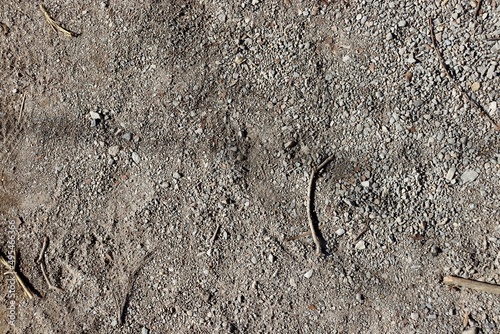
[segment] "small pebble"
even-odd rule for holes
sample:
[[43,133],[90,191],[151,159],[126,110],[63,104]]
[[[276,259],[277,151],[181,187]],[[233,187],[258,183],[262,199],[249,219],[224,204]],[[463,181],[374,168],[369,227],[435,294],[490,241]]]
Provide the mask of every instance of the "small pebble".
[[149,330],[145,327],[142,327],[141,332],[141,334],[149,334]]
[[462,331],[462,334],[476,334],[478,333],[478,329],[475,327]]
[[418,313],[414,313],[416,312],[412,313],[411,312],[410,318],[413,320],[417,320],[419,317]]
[[398,23],[398,26],[401,27],[405,27],[407,24],[408,23],[404,20],[400,20]]
[[296,146],[297,144],[297,142],[295,141],[287,141],[289,142],[285,143],[284,147],[287,149],[290,149]]
[[388,40],[388,41],[393,39],[394,37],[394,35],[390,32],[386,34],[386,40]]
[[137,164],[139,164],[141,160],[139,156],[136,152],[132,152],[132,160]]
[[345,232],[345,230],[341,228],[340,228],[334,233],[338,236],[342,236]]
[[492,101],[489,105],[489,111],[491,114],[495,114],[497,110],[497,103],[496,101]]
[[438,246],[434,245],[433,245],[430,250],[430,253],[434,256],[438,256],[442,251]]
[[127,132],[123,134],[122,137],[124,140],[129,141],[131,140],[132,136],[130,132]]
[[120,151],[120,147],[117,145],[116,145],[109,147],[108,150],[109,155],[113,156],[113,157],[117,155],[118,155],[119,151]]
[[464,183],[468,182],[472,182],[478,177],[478,173],[476,171],[472,170],[467,170],[462,174],[461,179]]
[[173,173],[173,178],[177,180],[181,178],[181,174],[180,174],[176,172]]
[[268,259],[269,262],[272,263],[273,263],[275,258],[274,257],[272,254],[269,254]]
[[313,274],[313,269],[312,269],[308,271],[304,274],[304,277],[309,279]]
[[446,179],[450,180],[450,182],[453,178],[455,174],[456,170],[455,166],[452,166],[448,171],[446,175]]
[[364,250],[366,248],[365,241],[361,240],[356,243],[355,248],[357,250]]
[[90,112],[90,115],[93,120],[99,120],[101,119],[101,115],[99,113],[95,112]]
[[361,293],[357,293],[356,296],[356,300],[361,303],[364,301],[364,297]]
[[114,327],[117,325],[117,319],[113,318],[111,321],[111,326]]

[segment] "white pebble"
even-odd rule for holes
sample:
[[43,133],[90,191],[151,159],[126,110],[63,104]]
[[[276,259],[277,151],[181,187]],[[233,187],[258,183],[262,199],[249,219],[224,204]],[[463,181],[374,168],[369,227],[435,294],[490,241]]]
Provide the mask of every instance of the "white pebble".
[[341,228],[340,228],[334,233],[338,236],[342,236],[345,232],[345,230]]
[[461,179],[464,183],[467,182],[472,182],[478,177],[478,173],[476,171],[472,170],[467,170],[462,174]]
[[361,240],[356,243],[355,248],[357,250],[364,250],[366,247],[365,241]]
[[132,152],[132,160],[137,164],[139,164],[141,160],[139,156],[136,152]]
[[313,269],[312,269],[308,271],[304,274],[304,277],[309,279],[312,275],[313,273]]
[[448,171],[446,175],[446,179],[450,180],[450,182],[453,178],[455,174],[456,170],[455,166],[452,166]]

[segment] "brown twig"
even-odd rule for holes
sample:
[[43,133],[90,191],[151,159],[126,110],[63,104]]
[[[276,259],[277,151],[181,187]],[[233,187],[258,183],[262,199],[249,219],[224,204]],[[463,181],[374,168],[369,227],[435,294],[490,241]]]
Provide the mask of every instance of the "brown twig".
[[477,3],[477,5],[474,13],[474,17],[476,17],[476,19],[479,14],[482,4],[482,0],[479,0]]
[[137,266],[130,277],[129,280],[126,293],[123,299],[119,309],[119,325],[121,325],[125,323],[126,315],[126,310],[128,306],[130,298],[130,295],[134,284],[140,271],[145,264],[151,257],[154,253],[154,249],[143,258],[143,259]]
[[323,246],[321,241],[318,235],[318,231],[319,229],[315,223],[314,214],[314,200],[313,196],[314,188],[314,184],[317,174],[329,163],[335,158],[333,154],[326,159],[316,168],[313,167],[311,170],[311,174],[310,179],[308,191],[308,215],[309,225],[314,242],[316,246],[316,255],[321,256],[323,252]]
[[357,236],[355,237],[354,242],[358,241],[369,229],[369,223],[366,223],[363,229],[359,232]]
[[454,276],[446,276],[443,280],[444,284],[448,285],[468,288],[489,293],[500,294],[500,285],[492,284],[473,280],[461,278]]
[[498,36],[494,36],[486,37],[485,40],[491,42],[495,41],[499,41],[500,40],[500,36],[496,35]]
[[450,72],[438,47],[435,37],[432,18],[429,17],[429,23],[430,35],[432,42],[433,47],[442,68],[445,74],[448,78],[455,86],[462,96],[462,97],[466,99],[479,114],[479,115],[487,118],[492,124],[494,126],[496,131],[500,131],[500,125],[495,122],[495,120],[474,101],[467,94],[460,85],[453,77]]
[[217,235],[219,232],[220,228],[220,224],[217,224],[217,226],[214,233],[213,234],[210,241],[210,242],[211,247],[214,243],[217,237]]
[[[312,234],[312,232],[310,231],[303,233],[302,234],[287,238],[285,241],[292,241],[300,239],[308,236]],[[319,227],[318,225],[318,230],[321,230],[324,226],[325,225],[320,225]]]
[[46,265],[44,259],[46,258],[44,257],[48,244],[48,237],[45,237],[44,240],[41,251],[37,260],[36,261],[40,266],[42,273],[43,276],[48,286],[49,290],[54,290],[58,292],[60,292],[64,291],[63,289],[56,286],[51,283],[46,272]]

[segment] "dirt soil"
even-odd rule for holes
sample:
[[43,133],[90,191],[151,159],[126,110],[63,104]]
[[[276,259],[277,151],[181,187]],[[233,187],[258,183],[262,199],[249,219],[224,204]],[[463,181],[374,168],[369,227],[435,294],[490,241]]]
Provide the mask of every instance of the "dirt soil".
[[[500,285],[500,141],[492,122],[499,122],[499,1],[471,1],[286,1],[48,0],[42,4],[57,24],[78,35],[71,37],[50,27],[36,2],[4,0],[0,5],[0,252],[7,258],[16,253],[15,269],[36,295],[29,300],[3,265],[0,289],[0,333],[463,333],[500,333],[500,299],[495,294],[442,284],[447,274]],[[312,169],[332,154],[335,158],[320,172],[315,185],[314,208],[325,244],[324,255],[317,257],[312,237],[300,235],[308,231],[308,188]],[[452,77],[446,76],[430,38],[430,28],[436,33],[436,44]],[[45,237],[49,241],[41,263],[53,288],[49,288],[38,259]],[[461,90],[474,100],[481,112],[462,96]]]

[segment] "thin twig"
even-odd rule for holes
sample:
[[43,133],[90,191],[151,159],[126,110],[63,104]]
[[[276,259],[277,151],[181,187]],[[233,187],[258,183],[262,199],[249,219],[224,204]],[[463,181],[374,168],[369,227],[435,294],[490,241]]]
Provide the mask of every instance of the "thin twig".
[[46,272],[45,255],[46,249],[47,251],[48,241],[48,237],[46,236],[43,243],[41,251],[37,260],[36,261],[40,266],[42,273],[43,276],[48,286],[49,290],[54,290],[60,292],[64,291],[63,289],[57,286],[53,285],[50,281]]
[[44,255],[48,245],[48,239],[47,235],[44,239],[43,245],[38,258],[35,262],[37,263],[41,263],[41,262],[44,257]]
[[489,293],[500,294],[500,285],[492,284],[473,280],[461,278],[453,276],[446,276],[443,280],[444,284],[448,285],[468,288]]
[[63,289],[52,284],[51,283],[46,272],[45,267],[45,262],[42,261],[40,264],[40,267],[44,278],[48,286],[49,290],[54,290],[58,292],[62,292],[64,291]]
[[24,94],[23,97],[19,113],[18,122],[18,126],[21,122],[22,116],[25,104],[26,96],[26,94]]
[[69,37],[74,37],[78,36],[78,34],[70,31],[62,27],[56,22],[52,19],[42,4],[40,2],[39,7],[46,20],[51,27],[52,27],[54,31],[58,31],[62,32],[65,35]]
[[499,41],[500,40],[500,36],[498,35],[496,36],[494,36],[486,37],[485,40],[491,42],[495,41]]
[[462,96],[462,97],[466,99],[479,114],[479,115],[487,118],[492,124],[495,128],[496,131],[500,131],[500,125],[495,122],[491,115],[486,112],[474,101],[473,101],[463,89],[458,82],[454,79],[449,70],[440,51],[439,51],[435,37],[432,18],[429,17],[429,23],[430,35],[432,42],[433,47],[442,68],[445,74],[448,78],[455,86]]
[[474,15],[476,18],[479,14],[481,8],[482,2],[482,0],[479,0],[477,3],[476,9],[475,10]]
[[355,237],[354,242],[358,241],[369,229],[369,223],[366,223],[366,224],[363,229],[359,232],[357,236]]
[[138,264],[136,268],[133,272],[129,279],[129,280],[126,293],[122,301],[119,312],[119,324],[120,326],[125,323],[126,314],[126,310],[128,306],[131,292],[134,284],[140,271],[148,260],[149,260],[154,253],[154,249],[144,257],[142,261]]
[[313,215],[314,207],[314,200],[313,196],[314,188],[314,182],[317,175],[326,165],[334,159],[334,154],[325,159],[317,168],[311,168],[311,173],[308,191],[308,215],[309,225],[314,242],[316,246],[316,254],[321,257],[323,250],[322,242],[318,235],[318,229],[314,221],[314,213]]
[[214,243],[217,237],[217,235],[219,232],[220,228],[220,224],[217,224],[217,226],[214,233],[213,234],[210,241],[210,242],[211,247]]
[[[312,234],[312,232],[310,231],[303,233],[302,234],[287,238],[285,241],[294,241],[308,236]],[[318,225],[318,230],[321,230],[324,226],[325,225],[320,225],[319,227]]]

